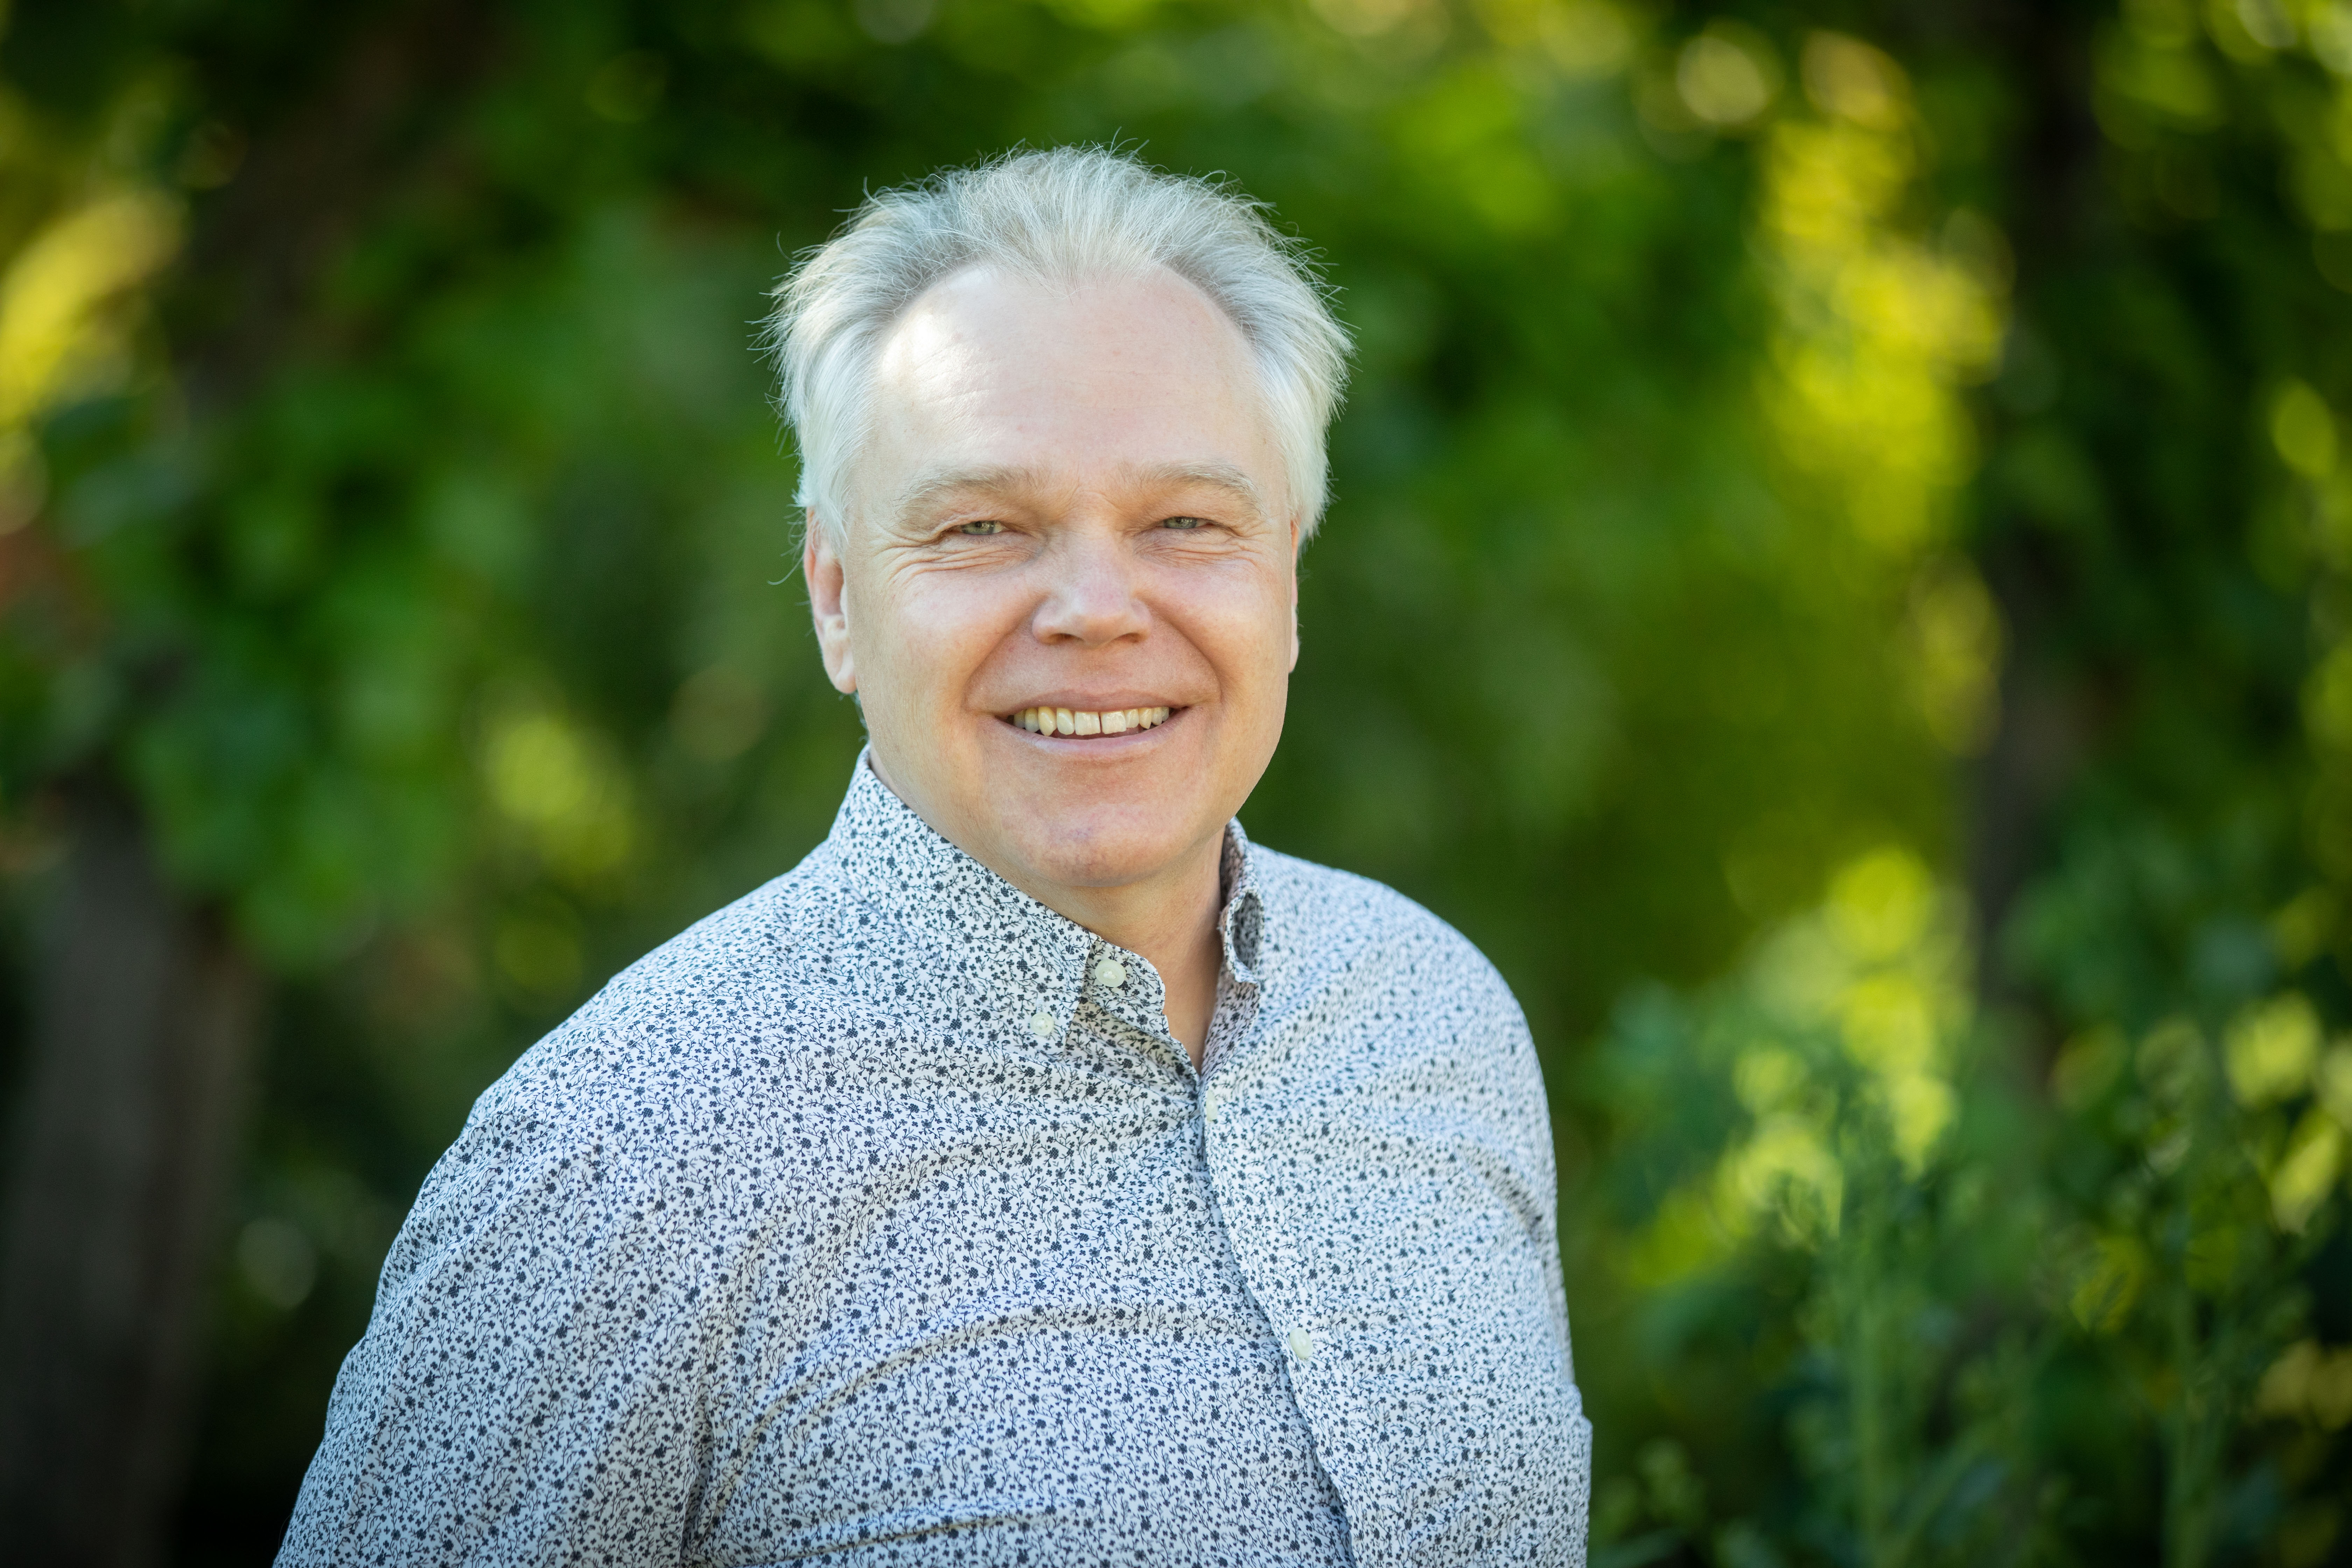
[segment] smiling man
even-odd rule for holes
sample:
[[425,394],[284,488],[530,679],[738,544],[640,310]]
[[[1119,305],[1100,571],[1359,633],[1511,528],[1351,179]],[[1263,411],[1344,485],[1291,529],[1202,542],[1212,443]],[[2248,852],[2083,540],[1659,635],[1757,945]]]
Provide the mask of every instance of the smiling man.
[[781,289],[775,332],[809,516],[803,564],[826,671],[860,703],[869,738],[832,834],[803,864],[635,963],[490,1089],[426,1184],[388,1259],[369,1333],[345,1363],[281,1563],[1423,1564],[1583,1562],[1590,1442],[1570,1363],[1543,1088],[1524,1021],[1499,977],[1457,933],[1392,891],[1249,845],[1234,818],[1274,753],[1297,647],[1295,563],[1324,500],[1323,431],[1339,395],[1346,343],[1310,277],[1247,202],[1099,149],[1024,153],[876,198]]

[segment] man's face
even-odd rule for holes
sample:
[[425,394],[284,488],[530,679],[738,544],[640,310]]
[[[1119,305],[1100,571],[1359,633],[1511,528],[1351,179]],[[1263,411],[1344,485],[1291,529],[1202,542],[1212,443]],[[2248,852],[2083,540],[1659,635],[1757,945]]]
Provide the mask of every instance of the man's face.
[[[854,473],[855,509],[839,546],[812,527],[806,565],[825,664],[836,686],[859,695],[877,770],[896,792],[943,835],[1028,891],[1118,887],[1181,875],[1214,853],[1223,825],[1257,783],[1277,742],[1296,651],[1295,563],[1297,532],[1247,348],[1238,330],[1198,290],[1171,273],[1052,290],[976,268],[934,286],[895,327],[877,357],[874,429]],[[1075,734],[1033,732],[1021,720],[1041,709],[1072,715]]]

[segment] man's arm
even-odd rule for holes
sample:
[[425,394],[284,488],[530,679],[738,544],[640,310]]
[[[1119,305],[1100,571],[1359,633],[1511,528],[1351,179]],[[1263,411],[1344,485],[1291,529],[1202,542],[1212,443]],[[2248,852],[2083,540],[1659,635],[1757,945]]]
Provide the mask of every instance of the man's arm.
[[700,1252],[688,1228],[698,1204],[691,1174],[574,1126],[560,1127],[504,1084],[492,1089],[427,1182],[388,1258],[371,1326],[338,1376],[322,1443],[307,1476],[278,1563],[675,1563],[682,1552],[701,1445]]

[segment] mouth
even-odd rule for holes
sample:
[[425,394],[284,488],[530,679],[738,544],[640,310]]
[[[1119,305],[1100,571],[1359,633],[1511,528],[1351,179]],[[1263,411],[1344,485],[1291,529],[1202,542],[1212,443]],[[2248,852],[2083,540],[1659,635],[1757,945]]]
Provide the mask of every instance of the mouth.
[[1181,710],[1160,706],[1097,710],[1078,710],[1058,707],[1031,707],[1003,716],[1004,722],[1030,732],[1060,737],[1088,737],[1113,736],[1157,727]]

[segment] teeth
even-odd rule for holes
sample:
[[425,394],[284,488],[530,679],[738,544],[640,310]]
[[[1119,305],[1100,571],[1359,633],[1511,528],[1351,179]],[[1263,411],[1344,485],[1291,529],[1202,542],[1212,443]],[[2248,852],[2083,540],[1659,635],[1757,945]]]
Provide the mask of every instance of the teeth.
[[1075,736],[1113,735],[1156,727],[1170,716],[1171,708],[1158,707],[1096,711],[1076,711],[1067,709],[1039,707],[1025,709],[1012,716],[1011,721],[1028,731],[1052,735]]

